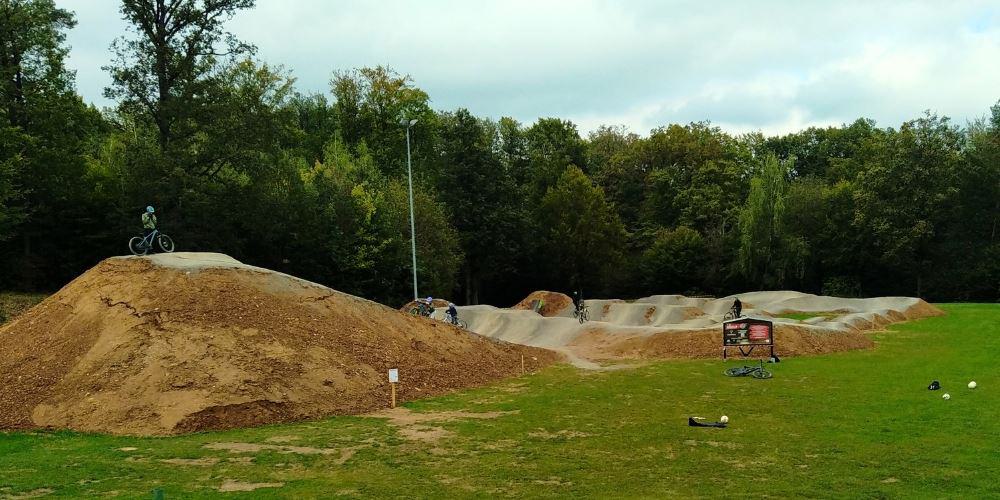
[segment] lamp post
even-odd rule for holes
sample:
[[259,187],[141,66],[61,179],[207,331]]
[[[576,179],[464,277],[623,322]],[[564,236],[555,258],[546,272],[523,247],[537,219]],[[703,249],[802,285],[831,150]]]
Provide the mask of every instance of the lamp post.
[[414,300],[418,300],[417,269],[415,238],[414,206],[413,197],[412,172],[410,146],[410,130],[413,125],[417,123],[417,119],[413,119],[407,120],[405,119],[400,123],[406,127],[407,162],[408,174],[411,235],[412,267],[413,275],[413,292]]

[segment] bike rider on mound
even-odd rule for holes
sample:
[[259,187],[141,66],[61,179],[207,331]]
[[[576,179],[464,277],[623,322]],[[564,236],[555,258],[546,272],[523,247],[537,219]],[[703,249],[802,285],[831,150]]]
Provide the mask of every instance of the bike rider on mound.
[[449,316],[451,323],[456,324],[458,323],[458,314],[457,309],[454,303],[448,302],[448,308],[446,314]]
[[425,316],[430,317],[434,313],[435,309],[433,306],[433,297],[429,296],[422,302],[421,307]]
[[734,301],[733,305],[731,309],[734,314],[734,319],[742,317],[742,303],[737,296]]
[[147,206],[145,212],[141,216],[141,220],[143,227],[143,237],[146,238],[156,229],[157,221],[154,211],[154,206]]

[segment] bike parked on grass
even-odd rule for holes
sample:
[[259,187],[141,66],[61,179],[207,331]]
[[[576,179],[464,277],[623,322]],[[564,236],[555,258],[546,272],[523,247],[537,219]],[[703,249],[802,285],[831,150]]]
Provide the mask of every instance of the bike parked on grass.
[[768,379],[773,377],[773,374],[763,368],[763,360],[760,360],[760,365],[757,367],[750,366],[734,367],[729,368],[724,371],[724,375],[732,377],[739,377],[748,376],[759,379]]
[[173,240],[168,236],[154,229],[146,236],[137,236],[130,239],[128,244],[131,252],[135,255],[146,255],[149,251],[153,249],[154,243],[164,252],[169,253],[174,251],[175,247]]

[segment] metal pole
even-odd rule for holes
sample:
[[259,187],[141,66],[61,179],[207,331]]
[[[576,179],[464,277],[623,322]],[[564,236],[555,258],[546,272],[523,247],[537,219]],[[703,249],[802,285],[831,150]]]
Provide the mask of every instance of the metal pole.
[[409,183],[409,200],[410,214],[411,236],[412,265],[413,275],[413,292],[414,300],[418,300],[417,268],[415,238],[414,208],[413,197],[412,174],[410,146],[410,128],[412,124],[408,123],[406,130],[407,152],[408,179]]

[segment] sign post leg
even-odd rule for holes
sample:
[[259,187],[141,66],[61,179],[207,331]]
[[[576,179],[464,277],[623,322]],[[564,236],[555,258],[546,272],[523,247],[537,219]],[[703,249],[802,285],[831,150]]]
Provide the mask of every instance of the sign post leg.
[[392,382],[391,387],[391,408],[395,408],[396,406],[396,384]]

